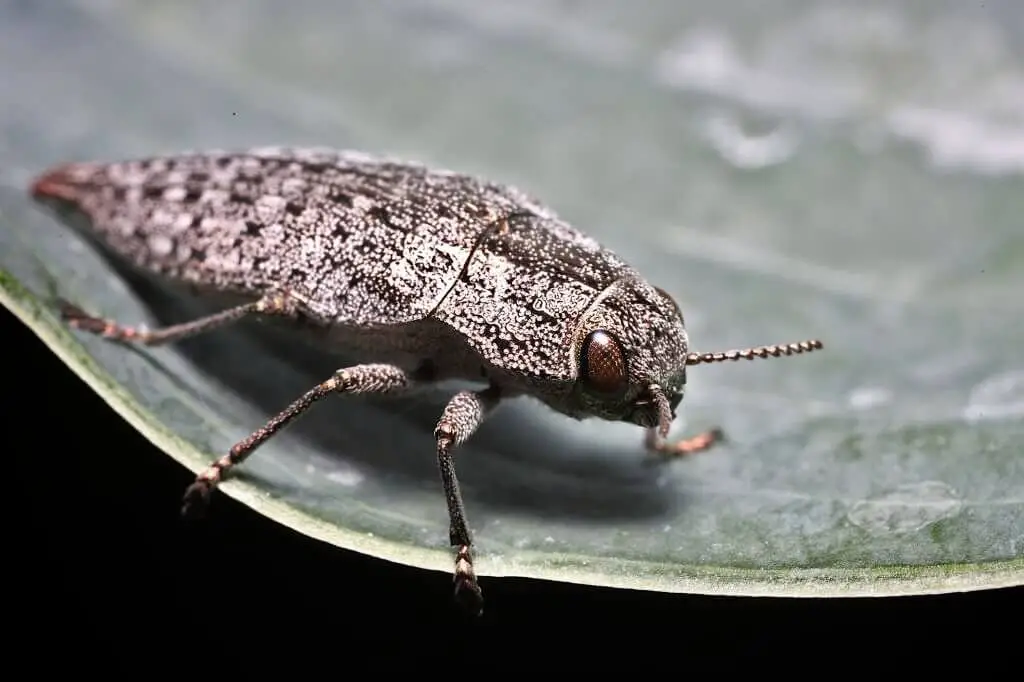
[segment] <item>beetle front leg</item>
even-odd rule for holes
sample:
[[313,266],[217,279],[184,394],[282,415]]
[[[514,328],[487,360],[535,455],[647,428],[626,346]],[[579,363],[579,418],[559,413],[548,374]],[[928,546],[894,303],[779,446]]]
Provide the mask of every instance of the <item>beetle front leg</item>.
[[468,608],[478,615],[482,612],[482,594],[474,571],[471,550],[471,536],[466,519],[463,501],[455,472],[452,451],[473,435],[500,400],[500,390],[493,386],[481,391],[466,391],[458,393],[448,402],[435,430],[439,470],[446,498],[450,525],[450,544],[457,549],[454,576],[456,598],[461,599]]
[[707,450],[724,440],[724,432],[719,428],[714,428],[696,435],[676,441],[668,441],[659,435],[657,427],[647,429],[644,442],[646,449],[650,452],[667,457],[678,457],[693,454]]

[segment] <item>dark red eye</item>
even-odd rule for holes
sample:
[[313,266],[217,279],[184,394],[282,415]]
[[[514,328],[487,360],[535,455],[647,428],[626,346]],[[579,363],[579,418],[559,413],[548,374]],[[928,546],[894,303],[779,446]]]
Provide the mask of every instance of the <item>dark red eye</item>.
[[624,392],[628,384],[628,377],[625,357],[621,346],[615,338],[604,330],[597,330],[590,333],[583,343],[580,361],[580,375],[586,388],[595,393],[606,396],[612,396]]

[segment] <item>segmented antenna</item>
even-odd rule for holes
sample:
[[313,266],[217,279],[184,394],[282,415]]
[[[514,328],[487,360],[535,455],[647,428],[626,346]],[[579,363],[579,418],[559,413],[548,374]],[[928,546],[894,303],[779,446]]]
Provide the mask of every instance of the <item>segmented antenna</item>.
[[807,340],[783,345],[773,345],[714,353],[689,353],[686,357],[686,365],[694,365],[728,361],[737,361],[742,359],[751,360],[762,358],[787,356],[815,351],[823,348],[823,343],[819,340]]

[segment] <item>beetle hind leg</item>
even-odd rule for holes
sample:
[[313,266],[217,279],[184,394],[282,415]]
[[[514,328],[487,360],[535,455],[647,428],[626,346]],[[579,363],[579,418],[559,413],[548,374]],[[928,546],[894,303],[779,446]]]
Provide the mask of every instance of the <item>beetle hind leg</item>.
[[117,342],[156,346],[175,342],[211,331],[250,316],[260,316],[296,318],[300,315],[298,302],[289,294],[276,292],[264,296],[260,299],[190,321],[151,330],[143,326],[130,326],[89,314],[76,305],[59,298],[57,302],[62,319],[72,328],[98,335]]

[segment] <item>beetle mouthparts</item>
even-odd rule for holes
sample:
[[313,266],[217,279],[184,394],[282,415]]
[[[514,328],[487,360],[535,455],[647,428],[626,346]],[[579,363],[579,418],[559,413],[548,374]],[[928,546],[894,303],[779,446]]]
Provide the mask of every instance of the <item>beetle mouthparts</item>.
[[658,427],[659,433],[663,438],[666,437],[669,431],[673,417],[673,411],[670,403],[662,388],[658,384],[653,384],[648,388],[648,392],[653,402],[657,405],[658,415]]

